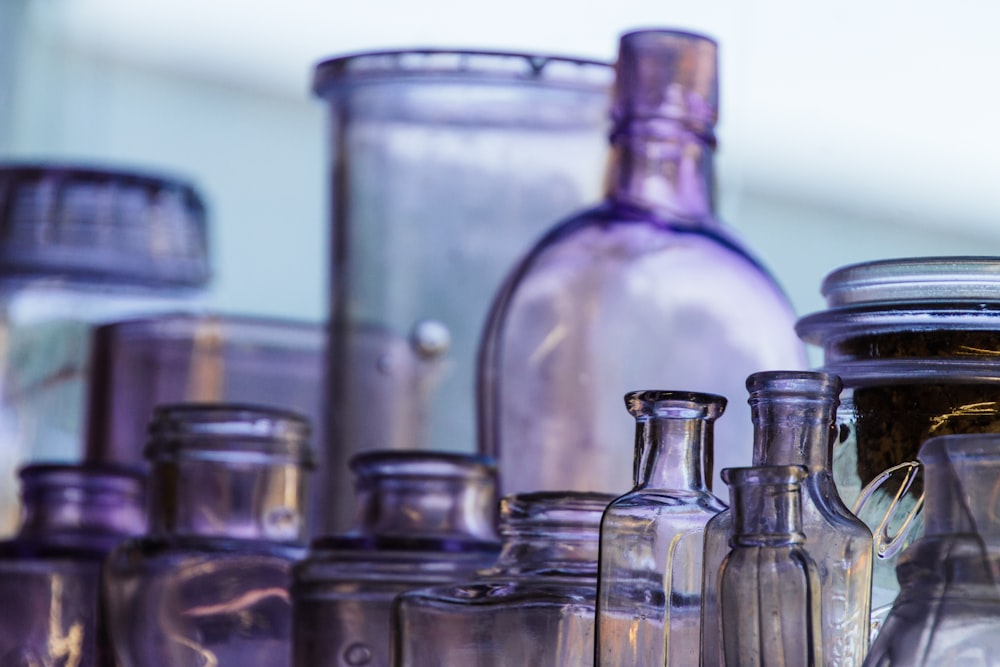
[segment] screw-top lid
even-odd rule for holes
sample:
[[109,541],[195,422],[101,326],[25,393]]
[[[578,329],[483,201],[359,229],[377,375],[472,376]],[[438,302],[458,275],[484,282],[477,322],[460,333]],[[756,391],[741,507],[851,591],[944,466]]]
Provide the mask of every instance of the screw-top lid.
[[193,186],[178,180],[128,171],[57,164],[34,165],[0,165],[0,279],[15,277],[50,277],[85,282],[130,284],[145,287],[203,287],[210,275],[205,205]]
[[718,51],[716,42],[707,36],[689,32],[670,30],[640,30],[621,35],[616,72],[613,117],[616,127],[635,121],[669,120],[684,123],[694,131],[708,138],[712,137],[718,114]]

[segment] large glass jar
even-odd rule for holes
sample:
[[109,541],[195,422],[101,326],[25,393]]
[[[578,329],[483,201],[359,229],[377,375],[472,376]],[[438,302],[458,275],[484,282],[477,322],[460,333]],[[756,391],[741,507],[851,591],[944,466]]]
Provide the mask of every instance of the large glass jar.
[[100,588],[101,568],[107,554],[124,539],[142,534],[146,529],[142,476],[137,470],[98,464],[76,465],[34,464],[21,469],[22,518],[17,536],[0,544],[0,664],[6,667],[63,665],[77,667],[112,667],[114,662],[101,609]]
[[842,267],[828,274],[821,287],[829,308],[802,318],[796,327],[803,340],[823,347],[823,368],[840,376],[844,383],[839,416],[840,436],[833,449],[833,475],[841,496],[869,526],[874,534],[876,558],[873,577],[872,614],[875,629],[884,618],[898,590],[895,567],[900,552],[921,533],[923,483],[916,458],[922,442],[935,435],[1000,432],[1000,407],[995,396],[1000,388],[1000,257],[926,257],[881,260]]
[[389,666],[392,605],[396,596],[404,591],[466,579],[495,562],[499,546],[494,526],[496,508],[495,467],[489,460],[473,455],[446,452],[382,450],[357,454],[350,463],[355,476],[356,516],[352,529],[344,534],[319,537],[312,541],[308,557],[294,568],[292,589],[294,632],[292,667]]
[[397,599],[393,640],[393,664],[397,667],[430,667],[475,665],[479,667],[591,667],[594,655],[595,602],[598,573],[599,528],[602,512],[612,497],[603,494],[574,492],[542,492],[510,496],[501,500],[500,527],[503,545],[495,565],[466,582],[406,592]]
[[[629,417],[617,408],[621,396],[637,387],[669,386],[730,396],[741,394],[746,375],[765,368],[800,368],[805,365],[804,346],[795,336],[792,308],[772,277],[715,214],[713,169],[718,105],[717,46],[709,37],[670,30],[644,30],[621,36],[612,113],[611,153],[604,202],[558,222],[513,268],[491,311],[482,343],[479,385],[480,451],[498,460],[501,494],[540,490],[583,490],[618,493],[632,484],[632,461],[619,436],[630,429]],[[719,421],[714,456],[717,468],[749,465],[753,430],[744,406],[731,406],[727,418]]]
[[306,474],[312,462],[306,420],[293,413],[270,408],[224,404],[179,404],[158,407],[150,424],[149,534],[120,544],[108,558],[105,569],[105,592],[111,633],[118,667],[202,667],[209,665],[280,667],[291,664],[291,606],[288,593],[292,563],[304,556]]
[[66,463],[78,463],[83,455],[90,333],[94,325],[112,319],[190,307],[198,299],[209,279],[206,211],[201,196],[192,185],[175,177],[60,163],[0,165],[0,475],[0,534],[12,532],[17,519],[16,471],[23,463],[39,460]]
[[[474,390],[477,345],[490,300],[508,269],[550,222],[598,195],[606,149],[607,111],[613,71],[609,64],[548,55],[517,53],[424,50],[348,54],[318,64],[313,88],[329,105],[332,263],[329,439],[340,481],[330,485],[334,515],[327,532],[341,532],[350,525],[351,488],[347,463],[354,453],[367,450],[427,448],[471,453],[475,449]],[[381,405],[380,419],[370,419],[366,405]]]

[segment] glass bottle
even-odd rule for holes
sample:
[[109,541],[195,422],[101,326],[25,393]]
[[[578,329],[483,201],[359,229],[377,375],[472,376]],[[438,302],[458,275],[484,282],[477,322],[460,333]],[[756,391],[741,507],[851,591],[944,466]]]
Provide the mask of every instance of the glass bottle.
[[709,492],[706,480],[706,460],[711,462],[712,426],[727,404],[722,396],[678,391],[637,391],[625,396],[628,411],[635,419],[635,488],[611,502],[602,517],[597,612],[595,664],[602,667],[644,665],[696,665],[700,651],[700,620],[704,526],[712,516],[725,509],[724,503]]
[[800,466],[770,466],[722,470],[722,478],[730,487],[732,514],[731,550],[722,562],[719,575],[719,600],[722,622],[722,639],[725,667],[824,667],[819,593],[820,577],[817,566],[803,546],[800,485],[806,478],[806,470]]
[[917,665],[924,667],[995,667],[1000,665],[1000,494],[997,481],[1000,477],[1000,434],[966,434],[939,436],[926,440],[918,455],[923,467],[924,488],[923,535],[903,552],[897,564],[900,591],[865,663],[866,667],[899,667]]
[[[771,277],[714,214],[713,165],[717,109],[716,44],[705,36],[662,29],[625,33],[620,42],[612,116],[611,154],[604,202],[556,225],[521,259],[495,298],[481,344],[478,392],[480,452],[498,460],[501,495],[523,491],[572,489],[616,493],[632,485],[631,460],[620,451],[620,434],[630,427],[627,417],[614,408],[626,392],[641,386],[671,386],[737,396],[747,375],[762,368],[805,368],[804,348],[795,335],[790,305]],[[720,466],[746,465],[750,458],[750,421],[737,418],[720,423],[715,457]]]
[[[862,663],[869,643],[870,595],[872,564],[872,534],[863,522],[852,514],[839,497],[831,472],[830,451],[837,432],[834,422],[842,381],[835,375],[822,372],[792,371],[765,371],[752,374],[746,382],[754,425],[754,466],[804,466],[808,474],[802,482],[802,530],[807,541],[805,547],[817,564],[821,585],[820,590],[824,655],[828,666],[857,666]],[[711,520],[706,528],[702,639],[703,665],[721,665],[718,639],[717,568],[728,548],[727,544],[733,523],[732,512],[723,512]]]
[[1000,257],[974,256],[881,259],[837,268],[824,278],[821,289],[829,308],[803,317],[796,326],[802,339],[823,349],[823,369],[838,374],[845,383],[840,412],[841,437],[833,449],[833,474],[841,496],[868,525],[876,538],[872,604],[873,628],[883,620],[899,590],[896,571],[899,555],[921,534],[923,481],[917,457],[921,444],[931,437],[952,434],[1000,432],[1000,404],[994,400],[1000,381]]
[[309,556],[293,569],[293,667],[389,666],[392,605],[396,595],[407,590],[466,579],[494,562],[500,546],[495,531],[495,466],[482,457],[443,452],[383,450],[357,454],[350,463],[355,477],[356,513],[354,528],[345,534],[317,538],[312,542]]
[[83,459],[91,327],[111,319],[193,307],[202,300],[210,277],[207,212],[199,191],[185,180],[123,169],[100,169],[64,162],[0,163],[0,443],[0,535],[13,535],[17,524],[16,472],[24,463],[36,461],[75,463]]
[[76,667],[109,667],[114,664],[101,614],[99,578],[104,557],[121,541],[145,531],[142,475],[135,470],[114,466],[94,464],[79,465],[33,464],[20,469],[22,514],[18,535],[0,545],[0,665],[14,667],[25,665],[72,665]]
[[500,503],[500,527],[503,544],[496,564],[468,582],[407,592],[398,597],[394,616],[393,657],[395,667],[458,667],[470,664],[479,667],[511,667],[592,666],[594,651],[594,629],[600,519],[612,496],[582,492],[541,492],[505,497]]
[[307,421],[296,414],[270,408],[230,404],[177,404],[157,407],[152,418],[146,457],[151,461],[149,535],[122,543],[109,557],[105,570],[105,589],[113,642],[119,667],[179,667],[213,665],[277,667],[291,663],[291,606],[288,593],[292,563],[304,555],[306,473],[311,464]]
[[[511,265],[551,222],[600,195],[613,69],[608,63],[542,54],[425,49],[344,54],[316,65],[313,91],[328,104],[331,247],[329,394],[330,470],[342,477],[324,485],[331,514],[325,534],[344,531],[350,526],[351,487],[347,462],[354,452],[382,449],[426,449],[471,452],[475,447],[475,392],[477,347],[490,301]],[[380,419],[370,419],[367,407],[374,402],[381,406]]]

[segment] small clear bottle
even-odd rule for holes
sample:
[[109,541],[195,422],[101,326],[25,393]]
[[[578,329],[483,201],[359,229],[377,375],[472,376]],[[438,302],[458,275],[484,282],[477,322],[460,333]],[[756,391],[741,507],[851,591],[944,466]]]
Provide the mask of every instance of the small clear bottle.
[[79,465],[33,464],[20,469],[22,516],[17,536],[0,544],[0,622],[0,665],[72,665],[76,667],[110,667],[113,663],[104,623],[101,618],[100,575],[103,559],[121,540],[144,533],[143,477],[138,471],[122,467],[94,464]]
[[357,454],[350,461],[355,480],[356,509],[354,527],[346,534],[314,538],[308,557],[293,569],[293,667],[389,666],[392,605],[396,596],[403,591],[467,579],[494,562],[500,547],[494,525],[496,506],[495,465],[482,457],[443,452],[383,450]]
[[1000,495],[997,481],[1000,477],[1000,437],[996,434],[939,435],[924,442],[918,455],[924,471],[924,535],[901,554],[897,567],[900,591],[864,665],[868,667],[900,667],[916,665],[923,667],[1000,667]]
[[288,593],[291,565],[304,555],[306,478],[312,463],[307,420],[293,413],[264,407],[224,404],[178,404],[158,407],[153,414],[146,456],[151,461],[149,535],[125,542],[110,554],[105,570],[105,590],[113,643],[119,667],[168,667],[214,665],[277,667],[291,663],[291,606]]
[[[754,466],[804,465],[808,475],[802,482],[802,530],[807,540],[805,547],[817,564],[821,583],[824,655],[829,667],[861,666],[869,644],[871,575],[873,554],[871,532],[844,504],[838,495],[831,472],[830,451],[837,432],[834,422],[842,384],[837,376],[829,373],[802,371],[763,371],[751,375],[746,382],[754,425]],[[731,511],[721,513],[710,521],[705,531],[702,638],[703,666],[721,664],[719,630],[717,567],[727,551],[733,520]]]
[[722,622],[722,641],[725,667],[824,667],[820,604],[820,577],[817,566],[803,546],[806,539],[802,532],[801,485],[808,476],[802,466],[767,466],[722,470],[722,478],[730,487],[732,526],[729,552],[722,562],[719,575],[719,603]]
[[[713,166],[718,105],[717,45],[706,36],[671,30],[641,30],[621,36],[613,97],[611,143],[604,202],[555,224],[513,268],[494,302],[482,337],[478,383],[479,451],[498,461],[501,494],[570,489],[618,494],[632,485],[632,461],[620,451],[620,434],[631,426],[626,415],[616,408],[621,396],[637,387],[670,386],[731,396],[740,394],[745,376],[762,368],[805,368],[804,346],[795,334],[792,308],[771,275],[715,213]],[[748,465],[752,430],[748,418],[721,421],[715,457],[720,468]]]
[[711,462],[712,426],[725,409],[726,399],[717,395],[677,391],[637,391],[625,396],[628,411],[635,419],[635,489],[614,500],[605,511],[601,525],[601,536],[595,662],[602,667],[644,665],[696,665],[700,650],[700,619],[704,525],[727,506],[709,491],[706,481],[706,460]]
[[474,665],[478,667],[544,667],[559,666],[590,667],[593,663],[600,518],[612,496],[583,492],[541,492],[506,497],[500,501],[500,528],[503,545],[496,564],[468,582],[407,592],[397,598],[393,637],[393,658],[395,667],[430,667]]

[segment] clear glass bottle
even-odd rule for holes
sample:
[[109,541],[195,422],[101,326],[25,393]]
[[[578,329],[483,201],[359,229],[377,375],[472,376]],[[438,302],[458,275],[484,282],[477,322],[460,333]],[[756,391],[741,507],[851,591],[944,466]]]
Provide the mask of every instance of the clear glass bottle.
[[900,554],[921,534],[923,481],[917,455],[923,442],[931,437],[952,434],[1000,432],[1000,404],[994,399],[1000,385],[1000,257],[972,256],[882,259],[838,268],[825,277],[821,289],[829,308],[803,317],[796,326],[803,340],[823,348],[823,370],[838,374],[845,384],[840,412],[841,437],[833,449],[833,474],[840,494],[875,535],[875,562],[872,588],[873,628],[886,616],[899,589],[895,570]]
[[[423,49],[345,54],[317,64],[313,91],[328,104],[331,241],[329,394],[328,404],[331,469],[342,478],[325,485],[332,516],[324,527],[327,534],[346,530],[350,524],[351,487],[347,462],[355,452],[382,449],[426,449],[471,452],[475,449],[475,392],[477,348],[490,301],[510,267],[553,220],[600,196],[613,68],[607,63],[546,54]],[[369,419],[367,405],[380,404],[380,419]]]
[[291,606],[288,593],[291,565],[304,555],[306,477],[312,462],[307,421],[296,414],[270,408],[224,404],[180,404],[157,407],[151,423],[147,458],[151,460],[149,535],[125,542],[110,554],[105,570],[105,591],[113,642],[119,667],[170,667],[216,665],[278,667],[291,663]]
[[[864,523],[852,514],[839,497],[831,472],[830,451],[837,432],[834,419],[843,382],[835,375],[822,372],[792,371],[765,371],[752,374],[746,381],[754,428],[754,466],[804,466],[808,474],[802,482],[802,531],[806,538],[805,546],[818,566],[823,627],[823,647],[827,666],[860,666],[869,644],[871,578],[873,554],[871,533]],[[721,513],[710,521],[705,531],[705,569],[703,591],[702,650],[704,666],[721,664],[718,636],[719,621],[717,568],[727,550],[734,517],[730,511]]]
[[0,443],[0,536],[13,534],[17,521],[16,470],[30,461],[76,463],[83,459],[91,327],[112,319],[193,307],[202,299],[210,277],[207,212],[199,191],[189,183],[176,177],[55,162],[51,163],[0,163]]
[[923,535],[903,552],[897,564],[900,592],[871,648],[865,667],[900,667],[916,665],[923,667],[1000,667],[1000,495],[997,481],[1000,477],[1000,434],[965,434],[932,437],[923,444],[918,457],[923,466],[924,490]]
[[308,557],[293,569],[293,667],[389,666],[392,604],[396,596],[403,591],[467,579],[494,562],[500,545],[494,527],[496,508],[495,465],[482,457],[443,452],[383,450],[357,454],[350,463],[355,477],[356,517],[351,532],[313,539]]
[[[716,44],[708,37],[676,31],[653,30],[628,33],[621,38],[612,115],[611,155],[604,202],[553,227],[512,270],[494,302],[481,343],[478,393],[480,452],[498,460],[501,495],[525,491],[570,489],[617,493],[632,485],[632,465],[620,448],[620,434],[630,427],[627,417],[615,407],[626,392],[642,386],[673,386],[731,396],[741,394],[743,378],[762,368],[805,368],[804,346],[795,335],[792,308],[771,277],[714,214],[713,165],[717,109]],[[750,459],[750,420],[737,417],[720,423],[715,457],[720,467],[746,465]]]
[[726,399],[717,395],[675,391],[637,391],[625,396],[627,409],[635,419],[635,488],[611,502],[602,517],[597,612],[595,664],[603,667],[645,665],[696,665],[700,651],[700,621],[704,527],[708,520],[727,506],[707,489],[706,461],[711,462],[712,426],[725,409]]
[[398,597],[394,619],[393,658],[395,667],[431,667],[473,665],[480,667],[546,667],[559,666],[590,667],[593,661],[600,518],[612,496],[582,492],[541,492],[511,496],[500,500],[500,528],[503,545],[496,564],[468,582],[407,592]]
[[22,520],[17,536],[0,544],[0,597],[4,602],[0,610],[0,665],[15,667],[23,665],[71,665],[75,667],[111,667],[113,663],[105,626],[101,617],[100,576],[103,559],[121,540],[144,533],[143,477],[137,470],[96,464],[78,465],[34,464],[21,469]]
[[725,667],[825,667],[820,614],[820,577],[817,566],[803,546],[800,485],[808,474],[802,466],[768,466],[722,470],[722,478],[729,485],[732,513],[731,550],[723,560],[719,575],[719,601],[722,623],[722,639]]

